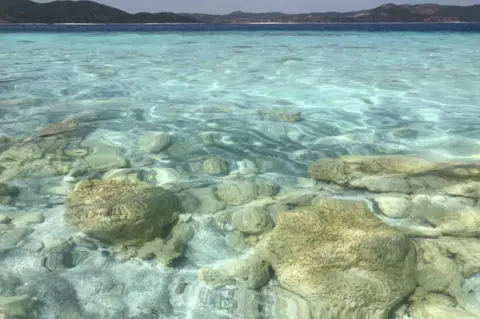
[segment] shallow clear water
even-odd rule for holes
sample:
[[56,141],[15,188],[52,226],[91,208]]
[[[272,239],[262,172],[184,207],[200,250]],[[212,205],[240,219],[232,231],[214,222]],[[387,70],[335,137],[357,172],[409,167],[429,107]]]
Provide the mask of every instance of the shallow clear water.
[[[478,116],[480,96],[478,71],[480,63],[474,56],[480,41],[480,34],[447,34],[397,33],[388,36],[383,33],[254,32],[207,34],[201,33],[141,34],[2,34],[0,94],[3,121],[40,120],[0,126],[3,134],[29,135],[36,126],[59,120],[68,114],[83,110],[106,109],[124,114],[131,112],[137,116],[123,116],[122,125],[107,124],[110,132],[134,134],[153,127],[186,135],[210,130],[207,123],[215,123],[231,138],[231,149],[223,151],[233,158],[275,156],[279,163],[277,172],[302,171],[304,164],[321,157],[346,154],[395,153],[421,153],[428,156],[457,157],[471,157],[480,153]],[[302,121],[293,124],[262,121],[254,112],[277,109],[302,112]],[[398,134],[398,129],[410,129],[410,134]]]
[[[282,184],[306,174],[306,165],[320,158],[352,154],[417,154],[434,159],[479,159],[480,152],[480,59],[476,58],[480,44],[480,33],[463,33],[365,32],[254,31],[250,32],[156,33],[1,33],[0,41],[0,135],[24,137],[34,135],[41,126],[61,121],[72,114],[84,111],[101,111],[107,114],[105,120],[96,122],[96,129],[87,139],[101,139],[119,147],[134,165],[136,158],[145,167],[184,167],[197,158],[209,155],[221,155],[234,167],[239,160],[250,159],[258,165],[264,177]],[[167,271],[153,270],[149,265],[107,264],[100,255],[90,263],[59,276],[69,280],[64,285],[73,285],[85,311],[95,317],[150,318],[139,309],[160,307],[173,282],[193,280],[191,268],[174,274]],[[50,201],[62,203],[62,198],[39,195],[29,188],[52,182],[46,179],[38,181],[13,181],[33,193],[24,192],[21,204],[28,208],[42,207],[48,214],[47,221],[34,232],[38,238],[70,235],[61,228],[61,206],[49,205]],[[190,144],[179,149],[172,158],[147,160],[138,147],[138,136],[151,130],[162,131]],[[198,244],[193,244],[187,254],[198,265],[226,258],[234,253],[221,246],[222,241],[210,232],[207,226],[196,233],[196,240],[202,242],[204,251],[196,251]],[[19,276],[40,266],[37,258],[21,252],[4,258],[1,262]],[[262,114],[274,110],[301,112],[301,121],[291,123],[267,120]],[[173,318],[194,318],[195,303],[185,306],[177,299],[169,311]],[[201,146],[197,136],[207,132],[220,133],[222,143]],[[204,310],[206,318],[220,318],[224,315]],[[55,310],[45,310],[44,318],[53,318]]]

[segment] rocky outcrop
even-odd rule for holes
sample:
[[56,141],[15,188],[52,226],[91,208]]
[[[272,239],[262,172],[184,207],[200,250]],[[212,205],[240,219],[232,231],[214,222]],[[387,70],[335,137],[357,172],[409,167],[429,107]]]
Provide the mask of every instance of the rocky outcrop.
[[91,236],[111,243],[130,242],[144,242],[152,239],[162,232],[165,226],[172,224],[176,219],[180,210],[179,202],[176,196],[171,192],[159,187],[154,187],[144,183],[121,182],[113,180],[92,180],[79,182],[76,186],[74,191],[66,200],[65,220]]
[[364,202],[340,200],[328,197],[313,207],[299,208],[279,216],[276,227],[261,240],[255,249],[261,258],[271,264],[282,286],[308,300],[317,318],[386,318],[393,307],[399,303],[413,291],[416,285],[415,273],[416,257],[414,245],[405,235],[388,226],[375,217]]

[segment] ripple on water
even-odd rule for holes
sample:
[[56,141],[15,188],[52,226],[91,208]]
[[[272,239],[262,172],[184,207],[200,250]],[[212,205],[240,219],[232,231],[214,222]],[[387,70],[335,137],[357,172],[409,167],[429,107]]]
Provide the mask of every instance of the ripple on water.
[[[224,177],[190,169],[210,158],[221,158],[231,171],[242,174],[257,174],[283,187],[292,187],[297,177],[306,175],[306,166],[317,159],[344,155],[413,154],[435,159],[471,159],[480,157],[480,76],[480,59],[471,59],[480,41],[479,34],[397,33],[387,36],[383,33],[278,31],[238,33],[76,34],[2,34],[2,52],[0,56],[0,135],[35,136],[39,127],[68,119],[93,128],[86,140],[101,140],[102,144],[128,158],[133,168],[153,172],[177,169],[182,178],[197,182],[195,194],[204,194]],[[95,253],[80,266],[47,274],[40,266],[40,257],[20,249],[0,258],[0,268],[10,270],[1,274],[0,292],[21,292],[42,295],[50,306],[42,309],[43,318],[193,318],[198,311],[198,318],[238,318],[243,316],[240,310],[254,312],[246,300],[257,306],[257,297],[269,301],[264,292],[248,292],[225,289],[215,292],[199,285],[195,269],[234,257],[237,253],[225,244],[225,234],[207,218],[194,219],[195,234],[185,253],[187,261],[174,270],[157,269],[150,264],[134,260],[118,264],[107,254]],[[63,221],[64,194],[51,196],[45,191],[62,181],[61,176],[50,179],[34,178],[11,181],[22,190],[7,212],[40,208],[45,211],[45,222],[36,226],[27,241],[33,247],[50,247],[72,236],[73,231]],[[139,146],[140,136],[152,130],[172,135],[171,145],[155,154],[143,153]],[[92,150],[79,144],[63,150],[62,154],[73,161],[92,155]],[[300,112],[298,122],[263,115],[273,112]],[[471,277],[465,285],[478,300],[478,277]],[[68,315],[55,308],[56,299],[65,302]],[[3,288],[3,276],[9,280]],[[30,285],[19,285],[23,280]]]

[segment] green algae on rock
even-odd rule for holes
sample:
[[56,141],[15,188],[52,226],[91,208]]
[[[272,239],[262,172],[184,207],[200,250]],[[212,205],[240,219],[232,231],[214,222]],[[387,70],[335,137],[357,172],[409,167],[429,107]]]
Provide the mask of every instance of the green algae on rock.
[[308,300],[316,317],[324,319],[387,318],[390,311],[414,290],[416,283],[415,275],[416,255],[413,243],[404,235],[376,218],[364,202],[327,198],[313,207],[302,207],[279,216],[276,227],[262,238],[255,249],[261,258],[271,264],[282,286]]
[[178,198],[171,192],[159,187],[155,187],[145,183],[134,183],[126,181],[104,180],[80,181],[75,187],[74,192],[70,194],[66,201],[65,219],[68,223],[78,227],[82,231],[93,237],[113,243],[132,242],[145,242],[154,238],[157,234],[161,233],[164,227],[171,224],[177,219],[180,209]]

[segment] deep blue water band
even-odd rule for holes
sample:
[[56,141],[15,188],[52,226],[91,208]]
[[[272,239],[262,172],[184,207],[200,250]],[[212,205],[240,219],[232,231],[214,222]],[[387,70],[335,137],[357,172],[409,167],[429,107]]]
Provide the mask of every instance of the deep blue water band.
[[5,24],[0,24],[0,32],[205,32],[228,31],[354,31],[377,32],[480,32],[480,23],[377,23],[373,24],[369,23],[363,23],[361,24],[160,24],[156,25],[146,24],[119,24],[97,25],[61,25],[53,24],[49,25]]

